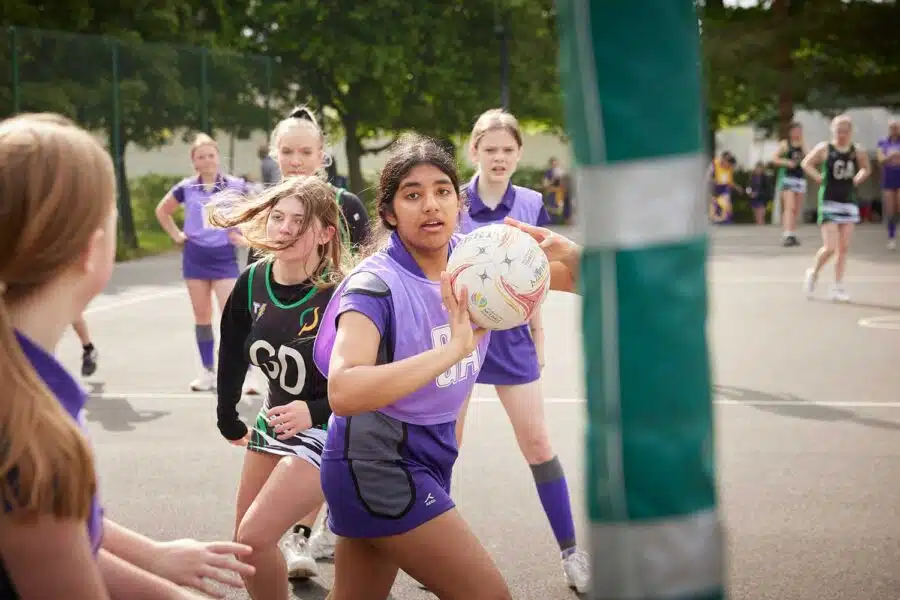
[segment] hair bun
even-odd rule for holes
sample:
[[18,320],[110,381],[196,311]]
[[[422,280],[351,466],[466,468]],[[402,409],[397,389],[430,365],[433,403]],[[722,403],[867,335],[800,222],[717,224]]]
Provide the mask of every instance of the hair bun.
[[315,123],[315,119],[311,111],[306,107],[298,107],[293,110],[288,116],[288,118],[294,118],[298,119],[305,120]]

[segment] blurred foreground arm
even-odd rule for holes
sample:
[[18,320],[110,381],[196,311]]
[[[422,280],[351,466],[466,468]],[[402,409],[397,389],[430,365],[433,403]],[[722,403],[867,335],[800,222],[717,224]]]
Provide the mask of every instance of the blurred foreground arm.
[[580,268],[580,261],[582,249],[580,245],[569,239],[546,228],[534,226],[506,217],[505,224],[515,227],[528,234],[536,240],[550,261],[551,283],[550,289],[578,294],[578,276]]

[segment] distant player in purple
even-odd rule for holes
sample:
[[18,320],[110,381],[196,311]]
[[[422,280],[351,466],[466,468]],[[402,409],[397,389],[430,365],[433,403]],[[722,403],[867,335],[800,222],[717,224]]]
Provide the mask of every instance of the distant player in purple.
[[[563,468],[553,450],[544,416],[543,395],[540,378],[544,363],[544,334],[540,312],[528,324],[511,330],[493,332],[488,352],[477,382],[494,385],[500,400],[510,420],[519,446],[532,471],[541,502],[560,548],[563,570],[568,584],[581,593],[587,592],[590,576],[587,555],[578,549],[569,493]],[[489,110],[480,116],[473,128],[469,147],[471,159],[477,166],[476,175],[465,189],[468,210],[461,219],[460,232],[467,233],[482,226],[502,222],[507,217],[536,226],[543,226],[550,222],[540,192],[511,184],[511,180],[522,154],[523,136],[515,116],[500,110]],[[465,416],[465,407],[459,418],[457,435],[461,445]]]
[[462,205],[454,160],[432,140],[413,136],[400,141],[382,171],[377,202],[382,227],[392,232],[379,250],[361,262],[336,291],[324,315],[314,351],[315,363],[329,379],[329,400],[334,413],[330,421],[321,470],[323,490],[328,504],[331,529],[338,537],[335,553],[335,581],[329,600],[386,599],[400,568],[440,597],[473,600],[499,600],[512,598],[497,567],[456,509],[450,495],[452,471],[458,452],[455,428],[458,413],[473,389],[490,337],[473,327],[464,303],[454,297],[445,271]]
[[[212,325],[213,309],[212,298],[215,293],[219,307],[224,306],[239,273],[235,244],[240,243],[240,236],[236,232],[213,227],[208,220],[207,205],[214,195],[229,190],[245,193],[247,184],[241,179],[224,175],[219,172],[219,154],[216,142],[206,134],[199,134],[191,147],[191,160],[197,176],[183,180],[174,186],[160,202],[156,209],[156,215],[162,227],[171,237],[175,243],[183,247],[183,275],[189,294],[194,314],[196,342],[202,365],[201,375],[189,384],[192,391],[212,391],[216,384],[213,329]],[[179,207],[184,207],[184,231],[179,230],[172,216]]]
[[883,217],[887,224],[888,234],[888,250],[895,250],[897,246],[896,241],[896,234],[897,226],[900,221],[900,118],[893,118],[889,124],[889,135],[877,143],[877,158],[882,168]]
[[251,548],[229,542],[201,543],[190,540],[162,543],[147,538],[104,517],[92,453],[84,427],[83,412],[88,394],[53,356],[64,331],[79,318],[86,306],[108,284],[114,264],[116,236],[115,179],[111,158],[93,136],[57,114],[20,115],[0,123],[0,244],[0,387],[3,391],[0,418],[0,599],[37,599],[96,600],[133,598],[195,600],[201,597],[181,586],[187,586],[211,593],[219,592],[211,582],[233,583],[236,574],[252,573],[252,568],[227,555],[248,553]]

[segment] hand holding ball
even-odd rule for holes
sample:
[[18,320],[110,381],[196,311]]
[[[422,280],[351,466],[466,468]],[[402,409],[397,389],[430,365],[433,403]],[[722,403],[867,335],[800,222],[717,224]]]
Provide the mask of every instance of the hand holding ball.
[[503,224],[494,224],[475,230],[464,237],[454,249],[448,261],[447,269],[454,294],[458,294],[461,287],[467,288],[469,313],[474,324],[489,330],[506,330],[520,326],[528,322],[546,297],[550,287],[550,267],[545,253],[530,235],[514,227]]

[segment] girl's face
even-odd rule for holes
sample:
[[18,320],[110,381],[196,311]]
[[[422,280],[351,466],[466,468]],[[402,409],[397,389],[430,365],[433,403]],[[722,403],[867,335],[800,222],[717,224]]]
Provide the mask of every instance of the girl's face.
[[305,127],[299,127],[295,126],[283,133],[278,140],[277,155],[277,161],[283,177],[288,177],[300,175],[312,175],[318,170],[322,168],[324,155],[320,137]]
[[516,169],[522,154],[522,149],[513,135],[505,129],[493,129],[484,134],[478,142],[477,146],[471,149],[471,159],[479,168],[481,176],[485,178],[487,182],[495,184],[503,184],[508,183]]
[[[274,205],[267,219],[266,230],[268,241],[274,245],[283,247],[275,253],[277,259],[288,261],[306,261],[313,255],[318,259],[318,247],[327,243],[333,238],[335,231],[334,227],[326,227],[317,219],[308,215],[302,202],[295,195],[281,199]],[[314,220],[302,235],[300,234],[308,217]]]
[[852,136],[852,123],[845,121],[840,121],[835,127],[835,140],[838,145],[843,146],[847,145],[850,143]]
[[461,206],[461,202],[451,178],[440,169],[430,164],[420,164],[410,170],[400,183],[392,202],[392,210],[385,216],[389,223],[396,227],[399,237],[408,245],[423,251],[436,251],[446,247],[456,229]]
[[192,163],[194,168],[197,173],[203,176],[211,177],[216,175],[219,169],[219,155],[217,149],[213,146],[207,144],[196,148],[193,152],[192,157]]
[[791,129],[789,133],[790,141],[795,145],[801,145],[803,138],[803,133],[802,128],[796,127]]

